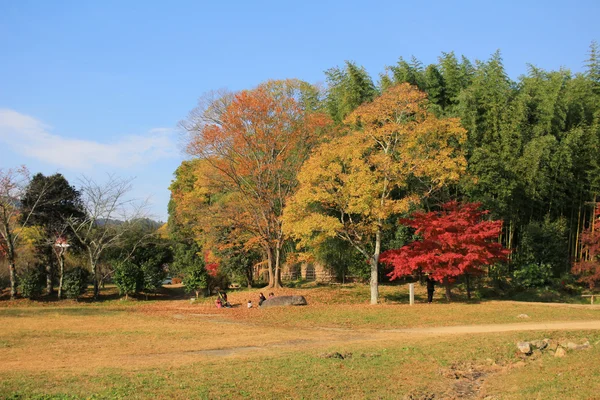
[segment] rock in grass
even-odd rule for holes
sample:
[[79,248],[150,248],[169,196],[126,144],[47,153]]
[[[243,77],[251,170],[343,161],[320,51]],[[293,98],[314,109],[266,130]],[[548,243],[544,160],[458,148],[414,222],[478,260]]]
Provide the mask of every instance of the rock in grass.
[[562,347],[558,347],[554,355],[556,357],[557,357],[561,358],[566,356],[566,350]]
[[540,350],[543,350],[547,348],[549,343],[545,341],[541,340],[535,340],[531,342],[531,344],[532,346]]
[[531,344],[528,342],[518,342],[517,345],[518,348],[521,353],[526,354],[530,354],[532,353]]
[[548,344],[547,349],[549,350],[556,351],[557,347],[558,349],[558,345],[557,341],[549,339],[544,339],[544,343],[545,342]]
[[525,319],[529,319],[530,317],[526,314],[520,314],[516,317],[518,318]]
[[262,308],[266,307],[281,306],[294,306],[307,305],[307,302],[304,296],[279,296],[273,297],[268,299],[263,302],[261,306]]

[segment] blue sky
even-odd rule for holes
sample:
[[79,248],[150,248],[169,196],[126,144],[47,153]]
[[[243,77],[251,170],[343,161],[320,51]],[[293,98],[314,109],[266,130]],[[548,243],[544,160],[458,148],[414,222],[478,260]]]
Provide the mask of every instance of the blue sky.
[[314,83],[325,81],[323,72],[350,59],[366,67],[374,78],[401,56],[408,59],[413,55],[426,64],[434,62],[441,52],[454,51],[471,59],[487,59],[495,50],[501,49],[507,71],[513,79],[526,72],[527,62],[545,69],[568,68],[577,73],[582,70],[591,40],[600,41],[600,1],[501,1],[440,1],[418,2],[388,1],[234,1],[224,2],[184,1],[54,1],[0,0],[0,169],[26,164],[32,172],[63,173],[74,186],[82,173],[100,181],[110,172],[126,178],[135,177],[132,196],[151,199],[154,218],[166,220],[171,175],[184,158],[176,125],[196,104],[198,97],[209,90],[223,88],[234,90],[251,88],[268,79],[297,78]]

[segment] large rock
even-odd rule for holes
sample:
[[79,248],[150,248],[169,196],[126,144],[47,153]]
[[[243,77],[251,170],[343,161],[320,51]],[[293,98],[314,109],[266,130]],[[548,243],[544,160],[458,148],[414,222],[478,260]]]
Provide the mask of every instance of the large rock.
[[531,354],[532,351],[531,346],[529,342],[518,342],[517,345],[518,348],[521,353],[526,354]]
[[549,343],[543,340],[533,340],[535,341],[531,341],[531,345],[535,347],[540,350],[543,350],[547,348]]
[[561,358],[566,356],[567,352],[566,351],[563,347],[558,347],[556,351],[555,352],[554,356],[557,357]]
[[278,297],[273,297],[266,300],[262,303],[261,307],[285,306],[294,306],[307,305],[306,299],[302,296],[276,296]]

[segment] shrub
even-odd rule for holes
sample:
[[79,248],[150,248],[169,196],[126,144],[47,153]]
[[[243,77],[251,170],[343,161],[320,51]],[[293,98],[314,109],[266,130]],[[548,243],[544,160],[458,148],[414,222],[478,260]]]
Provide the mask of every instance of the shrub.
[[517,285],[526,288],[541,287],[551,284],[553,275],[552,266],[548,264],[540,264],[532,263],[534,264],[529,264],[522,267],[518,270],[514,271],[513,276]]
[[62,292],[65,297],[71,299],[77,300],[79,296],[85,293],[87,289],[88,284],[88,280],[90,275],[89,271],[81,267],[77,267],[73,269],[66,272],[63,278],[63,287]]
[[19,278],[19,290],[22,296],[26,298],[33,298],[39,296],[42,292],[44,285],[44,279],[43,275],[39,270],[35,269],[27,269]]
[[121,261],[116,264],[113,280],[118,288],[121,295],[125,295],[127,299],[129,295],[137,293],[143,285],[143,274],[139,266],[130,261]]

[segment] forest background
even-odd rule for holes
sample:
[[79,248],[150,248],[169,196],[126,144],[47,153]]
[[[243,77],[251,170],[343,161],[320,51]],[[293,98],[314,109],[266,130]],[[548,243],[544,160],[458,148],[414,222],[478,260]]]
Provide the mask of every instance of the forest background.
[[[113,224],[111,211],[94,214],[94,189],[114,194],[116,206],[127,188],[125,182],[101,188],[90,182],[77,189],[63,182],[75,211],[58,212],[42,221],[42,203],[58,204],[66,198],[63,193],[48,201],[46,176],[20,183],[22,196],[10,192],[15,170],[5,170],[4,210],[14,210],[14,218],[6,214],[3,236],[4,252],[14,297],[18,270],[24,278],[32,270],[45,271],[47,292],[58,277],[51,251],[57,242],[56,221],[63,221],[65,235],[84,252],[87,248],[89,263],[75,257],[66,268],[81,265],[92,272],[96,296],[103,277],[113,280],[133,269],[136,283],[123,290],[124,295],[144,290],[144,257],[138,254],[152,237],[152,246],[165,253],[156,257],[157,282],[167,274],[183,276],[190,288],[225,285],[228,280],[252,286],[259,266],[269,267],[269,286],[279,286],[282,263],[306,260],[323,262],[339,279],[386,280],[386,269],[376,265],[380,252],[401,247],[417,239],[413,230],[397,222],[416,210],[436,211],[447,201],[481,202],[481,208],[490,211],[487,218],[504,222],[496,240],[511,252],[506,262],[490,265],[485,271],[495,286],[542,287],[552,285],[565,288],[575,283],[574,272],[593,288],[597,281],[597,260],[594,244],[587,239],[597,230],[595,211],[600,182],[598,159],[600,140],[600,67],[598,43],[592,42],[583,73],[572,74],[569,70],[545,71],[530,64],[528,73],[514,82],[506,74],[499,51],[485,61],[473,61],[453,53],[442,53],[435,64],[424,65],[416,59],[400,60],[373,79],[362,66],[349,62],[326,71],[326,85],[321,87],[297,80],[269,81],[253,89],[237,92],[217,91],[205,94],[181,126],[188,134],[188,151],[192,157],[178,168],[172,184],[169,223],[156,236],[149,227],[132,229],[133,223],[146,220],[134,213]],[[407,98],[420,91],[428,100],[416,100],[426,120],[460,121],[465,137],[448,138],[446,142],[466,163],[446,177],[427,175],[425,194],[378,216],[377,229],[365,228],[370,205],[359,211],[341,210],[341,216],[360,215],[362,232],[356,237],[378,237],[376,241],[366,240],[362,247],[336,233],[304,244],[300,236],[315,236],[315,231],[285,230],[285,208],[302,183],[298,177],[322,147],[366,130],[369,104],[376,104],[399,87],[410,88],[395,98]],[[85,245],[94,241],[77,235],[84,227],[108,240],[100,253]],[[412,169],[395,189],[409,191],[424,183]],[[23,257],[10,245],[30,246],[31,258]],[[242,162],[259,157],[264,170]],[[391,191],[385,197],[394,200],[410,196]],[[434,150],[411,149],[426,158]],[[47,225],[33,234],[22,229]],[[373,195],[356,189],[350,196]],[[250,146],[247,138],[264,136]],[[102,276],[97,263],[105,265],[107,272]],[[336,158],[344,158],[342,141]],[[247,129],[264,123],[263,130]],[[150,291],[161,285],[146,283]],[[138,232],[126,241],[126,232]],[[373,277],[373,258],[378,271]],[[10,231],[22,233],[11,238]]]

